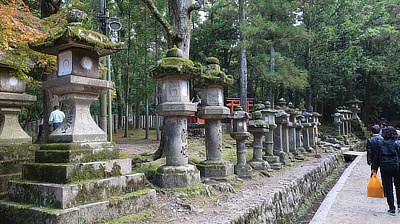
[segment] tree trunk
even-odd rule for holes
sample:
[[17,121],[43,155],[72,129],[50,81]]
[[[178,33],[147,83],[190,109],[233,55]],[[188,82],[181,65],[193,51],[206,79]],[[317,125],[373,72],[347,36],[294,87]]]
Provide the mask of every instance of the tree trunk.
[[[244,32],[240,31],[240,39],[241,43],[240,56],[241,61],[240,68],[240,103],[243,109],[243,110],[247,112],[247,67],[246,54],[246,50],[244,42],[245,38],[243,33]],[[240,14],[239,18],[240,28],[244,27],[245,22],[245,20],[244,0],[239,0],[239,6]]]
[[[373,71],[369,71],[367,76],[367,80],[365,93],[364,108],[363,108],[364,113],[363,120],[364,124],[368,125],[369,123],[370,104],[371,100],[372,84],[372,79]],[[368,45],[370,53],[370,57],[373,58],[373,42],[371,38]]]
[[135,103],[135,121],[136,119],[135,129],[137,129],[141,128],[140,125],[141,120],[140,107],[141,101],[139,100],[138,99]]
[[[58,96],[52,94],[47,90],[43,90],[43,132],[41,137],[38,142],[39,143],[43,144],[48,143],[48,137],[52,130],[49,126],[49,116],[52,111],[54,106],[59,104],[58,103]],[[49,67],[45,67],[46,75],[43,75],[43,80],[41,81],[46,81],[51,80],[57,78],[57,72],[56,70],[52,71],[48,71]]]
[[[38,143],[48,143],[48,136],[51,132],[51,128],[49,126],[49,116],[52,111],[53,107],[58,104],[58,96],[53,95],[47,90],[43,90],[43,132],[41,137],[38,141]],[[53,0],[40,0],[41,8],[41,18],[45,18],[50,16],[58,12],[61,1],[55,4]],[[52,66],[46,66],[44,70],[44,74],[42,80],[42,81],[46,81],[57,78],[57,70],[51,71],[50,68]]]
[[129,136],[128,132],[129,126],[129,107],[128,109],[129,103],[129,85],[130,65],[131,45],[131,1],[129,0],[128,6],[129,4],[128,13],[128,28],[129,32],[128,37],[128,48],[127,67],[127,71],[125,79],[125,125],[124,136],[122,137],[127,137]]
[[[163,18],[162,14],[159,13],[152,0],[142,0],[148,7],[154,16],[160,23],[164,28],[166,32],[167,36],[168,43],[168,47],[171,48],[175,46],[182,50],[183,54],[183,58],[189,58],[190,43],[191,31],[191,11],[200,9],[202,4],[203,4],[204,0],[199,0],[194,4],[192,4],[192,0],[168,0],[170,24]],[[162,130],[160,145],[154,156],[155,160],[165,154],[166,150],[165,139],[165,134]]]

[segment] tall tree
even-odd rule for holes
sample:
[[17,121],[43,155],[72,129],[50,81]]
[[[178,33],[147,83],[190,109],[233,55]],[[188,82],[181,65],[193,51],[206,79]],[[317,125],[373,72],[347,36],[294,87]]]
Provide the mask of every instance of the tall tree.
[[[148,7],[157,21],[159,21],[165,31],[167,38],[168,43],[168,47],[171,48],[175,46],[182,50],[183,54],[183,58],[189,58],[190,47],[191,29],[191,15],[192,11],[200,9],[205,0],[199,0],[194,4],[192,4],[192,0],[168,0],[169,16],[169,22],[164,18],[155,5],[152,0],[142,0]],[[162,131],[160,144],[159,148],[155,154],[155,158],[165,155],[166,150],[166,142],[165,133]]]
[[[243,31],[240,31],[240,99],[241,105],[244,111],[247,111],[247,63],[246,54],[245,37]],[[240,27],[242,30],[245,26],[245,0],[239,0],[239,21]]]

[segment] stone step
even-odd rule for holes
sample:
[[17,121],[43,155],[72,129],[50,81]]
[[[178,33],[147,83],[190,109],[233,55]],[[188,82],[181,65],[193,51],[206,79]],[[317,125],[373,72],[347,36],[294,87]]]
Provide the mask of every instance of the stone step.
[[11,201],[29,204],[35,204],[43,207],[50,206],[54,208],[65,209],[96,202],[107,199],[111,197],[130,193],[144,188],[147,180],[142,172],[137,174],[132,174],[100,180],[95,180],[73,184],[66,184],[34,183],[30,181],[22,180],[18,180],[10,181],[8,191],[9,200]]
[[113,177],[130,174],[132,171],[132,165],[131,159],[121,159],[119,160],[113,160],[94,162],[85,163],[67,164],[57,164],[51,163],[47,164],[41,163],[36,163],[24,164],[23,169],[22,178],[28,180],[33,180],[41,182],[45,182],[63,184],[87,180],[100,179]]
[[23,164],[30,162],[32,162],[35,160],[32,158],[30,159],[20,159],[12,160],[0,161],[0,175],[7,174],[16,173],[21,172]]
[[35,163],[82,163],[105,160],[119,159],[119,155],[120,149],[112,142],[84,142],[82,143],[60,143],[46,144],[41,146],[40,150],[36,151],[35,156]]
[[35,156],[35,163],[69,163],[90,162],[104,160],[115,159],[119,159],[119,148],[110,150],[108,149],[100,150],[92,149],[70,150],[40,150],[36,151]]
[[33,205],[29,205],[6,201],[0,201],[0,223],[19,223],[40,224],[44,223],[59,224],[65,224],[69,223],[73,224],[96,223],[102,221],[115,219],[125,215],[136,213],[154,206],[156,202],[156,190],[147,188],[136,192],[135,192],[108,199],[103,201],[61,210],[57,209],[44,208]]
[[35,144],[15,144],[13,145],[1,145],[0,148],[0,161],[6,160],[25,159],[34,158],[35,152],[39,149],[39,145]]
[[7,192],[8,186],[8,182],[11,180],[13,180],[21,178],[21,173],[15,173],[13,174],[6,174],[0,175],[0,192]]

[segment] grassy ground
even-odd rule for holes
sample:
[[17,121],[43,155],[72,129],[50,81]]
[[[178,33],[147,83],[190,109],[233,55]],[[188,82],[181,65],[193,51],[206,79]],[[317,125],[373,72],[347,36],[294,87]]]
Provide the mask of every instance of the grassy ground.
[[[133,166],[134,172],[146,173],[147,178],[152,179],[157,167],[165,164],[165,158],[154,161],[149,161],[149,157],[156,151],[159,145],[159,141],[156,141],[156,130],[149,130],[149,139],[145,139],[145,130],[141,129],[132,129],[128,131],[128,137],[124,137],[124,130],[119,130],[118,133],[113,135],[113,140],[118,144],[130,144],[135,147],[146,147],[150,149],[148,151],[138,154],[125,150],[120,153],[123,158],[133,158]],[[190,163],[196,164],[206,159],[206,150],[203,136],[192,136],[188,138],[189,156]],[[223,134],[222,138],[223,144],[223,159],[232,163],[232,164],[236,164],[237,159],[236,154],[236,141],[231,138],[229,134]],[[251,146],[251,140],[247,140],[246,144],[247,148],[247,159],[249,160],[252,158],[253,150]]]

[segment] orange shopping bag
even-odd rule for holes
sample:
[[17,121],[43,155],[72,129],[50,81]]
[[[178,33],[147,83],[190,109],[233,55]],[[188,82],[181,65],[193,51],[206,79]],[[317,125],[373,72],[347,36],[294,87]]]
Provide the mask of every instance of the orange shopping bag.
[[382,198],[384,198],[384,193],[383,186],[377,175],[378,174],[373,174],[369,182],[367,190],[367,197]]

